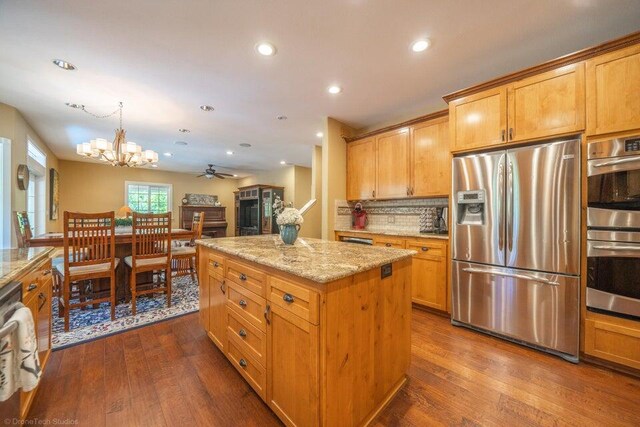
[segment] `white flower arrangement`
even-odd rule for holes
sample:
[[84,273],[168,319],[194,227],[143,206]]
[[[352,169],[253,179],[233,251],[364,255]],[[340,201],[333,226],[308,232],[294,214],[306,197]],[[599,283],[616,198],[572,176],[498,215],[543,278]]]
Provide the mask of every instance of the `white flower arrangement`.
[[289,224],[294,225],[301,225],[304,221],[303,217],[297,209],[290,207],[283,209],[278,215],[277,213],[276,221],[278,225],[285,225]]

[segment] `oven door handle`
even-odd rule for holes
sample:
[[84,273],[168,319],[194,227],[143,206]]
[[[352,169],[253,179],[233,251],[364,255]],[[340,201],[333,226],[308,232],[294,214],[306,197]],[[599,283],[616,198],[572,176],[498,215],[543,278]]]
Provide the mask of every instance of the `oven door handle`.
[[632,157],[625,158],[607,161],[600,163],[595,163],[591,165],[595,168],[610,166],[638,161],[640,161],[640,157],[636,156]]
[[600,245],[595,245],[594,244],[593,249],[603,250],[622,251],[640,251],[640,246],[614,246],[606,245],[607,246]]
[[555,281],[530,275],[515,273],[510,273],[492,269],[484,269],[476,268],[470,267],[472,268],[463,268],[462,271],[470,273],[482,273],[514,278],[535,281],[550,285],[559,286],[560,284],[559,282]]

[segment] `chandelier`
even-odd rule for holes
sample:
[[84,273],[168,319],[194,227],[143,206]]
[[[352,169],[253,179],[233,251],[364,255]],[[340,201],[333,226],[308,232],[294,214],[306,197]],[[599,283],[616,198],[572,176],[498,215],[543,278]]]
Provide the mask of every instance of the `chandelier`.
[[123,104],[121,101],[117,110],[110,114],[99,116],[89,112],[85,109],[84,105],[80,107],[84,112],[98,118],[104,118],[112,116],[119,112],[119,128],[115,132],[115,137],[112,143],[102,138],[93,139],[88,142],[77,144],[77,154],[82,156],[99,160],[110,164],[114,166],[129,167],[136,167],[148,164],[154,164],[158,162],[158,154],[152,150],[143,150],[142,147],[134,142],[125,140],[125,131],[122,126],[122,112]]

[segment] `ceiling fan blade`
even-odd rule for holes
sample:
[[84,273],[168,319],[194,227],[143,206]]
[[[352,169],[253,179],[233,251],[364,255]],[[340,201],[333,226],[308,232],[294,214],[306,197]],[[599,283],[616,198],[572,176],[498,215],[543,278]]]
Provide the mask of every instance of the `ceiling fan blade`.
[[206,175],[204,174],[200,174],[202,175],[198,175],[197,177],[201,177]]
[[234,176],[232,174],[222,173],[217,173],[217,175],[228,176],[226,177],[230,177]]
[[216,173],[215,173],[214,176],[220,179],[224,179],[226,178],[222,175],[224,174]]

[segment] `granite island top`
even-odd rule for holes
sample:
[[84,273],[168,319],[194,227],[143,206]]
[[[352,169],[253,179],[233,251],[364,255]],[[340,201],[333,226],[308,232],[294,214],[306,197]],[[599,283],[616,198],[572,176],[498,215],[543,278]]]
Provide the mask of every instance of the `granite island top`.
[[406,237],[425,238],[434,239],[449,240],[449,236],[447,234],[427,233],[421,233],[417,231],[414,232],[410,231],[397,231],[389,230],[363,229],[338,228],[333,230],[336,232],[355,233],[371,234],[386,235],[391,236]]
[[35,248],[11,249],[0,249],[0,288],[12,281],[19,278],[43,260],[49,257],[49,254],[55,249],[52,247],[37,247]]
[[312,238],[298,238],[294,245],[285,245],[278,235],[264,235],[262,236],[247,236],[196,240],[197,244],[262,265],[266,266],[319,283],[326,283],[410,257],[416,253],[415,251],[353,244]]

